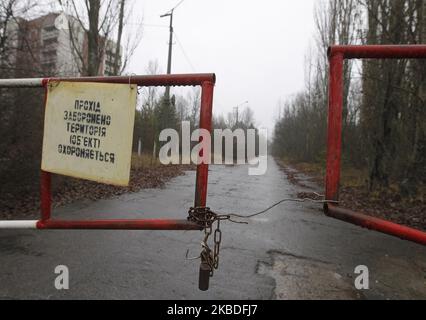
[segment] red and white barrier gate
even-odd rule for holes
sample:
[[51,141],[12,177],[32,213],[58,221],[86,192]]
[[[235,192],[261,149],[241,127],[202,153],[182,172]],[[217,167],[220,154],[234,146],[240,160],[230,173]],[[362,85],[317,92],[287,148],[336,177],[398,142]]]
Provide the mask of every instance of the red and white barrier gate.
[[[28,221],[0,221],[0,229],[87,229],[110,230],[203,230],[203,226],[195,222],[184,219],[172,219],[109,220],[64,221],[52,219],[51,214],[52,201],[51,194],[51,173],[42,171],[41,174],[41,216],[40,220]],[[211,131],[212,123],[212,116],[213,94],[215,82],[215,74],[185,74],[183,75],[124,76],[108,77],[51,78],[23,79],[0,79],[0,88],[32,88],[39,87],[47,89],[47,84],[51,81],[88,82],[126,84],[135,84],[139,86],[201,86],[202,92],[201,97],[200,128]],[[208,164],[202,164],[198,165],[197,170],[194,207],[206,207],[208,176]]]

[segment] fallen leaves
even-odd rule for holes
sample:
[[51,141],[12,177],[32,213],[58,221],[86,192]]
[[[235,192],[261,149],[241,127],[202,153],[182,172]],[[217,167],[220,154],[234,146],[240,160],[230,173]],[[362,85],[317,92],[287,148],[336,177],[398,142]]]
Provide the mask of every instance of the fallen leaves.
[[[415,200],[402,198],[397,190],[390,189],[385,192],[375,193],[369,193],[364,187],[354,184],[351,186],[342,186],[340,189],[340,205],[346,208],[400,224],[419,229],[426,230],[426,206],[425,197],[421,197]],[[320,186],[324,185],[324,179],[323,172],[310,170],[305,171],[303,166],[299,166],[292,163],[292,168],[288,167],[285,163],[278,161],[282,170],[286,175],[291,184],[303,187],[307,186],[298,178],[298,174],[302,173],[311,177],[310,179]],[[301,192],[297,196],[300,198],[310,198],[318,200],[314,193]]]
[[[180,175],[185,171],[193,170],[194,166],[166,166],[142,167],[131,170],[131,177],[129,187],[120,187],[96,183],[94,182],[60,176],[53,176],[53,208],[60,207],[78,200],[89,200],[93,201],[115,197],[128,193],[134,193],[143,189],[154,188],[162,188],[166,182],[175,177]],[[37,219],[39,215],[40,202],[38,189],[24,193],[18,192],[3,193],[0,199],[0,218],[8,220],[13,219],[25,219],[32,218]]]

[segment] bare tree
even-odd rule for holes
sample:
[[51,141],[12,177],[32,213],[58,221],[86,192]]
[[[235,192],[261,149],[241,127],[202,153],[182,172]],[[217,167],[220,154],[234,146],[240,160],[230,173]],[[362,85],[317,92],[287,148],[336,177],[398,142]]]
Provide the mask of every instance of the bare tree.
[[121,43],[123,31],[124,23],[124,14],[125,10],[126,0],[120,0],[120,8],[118,20],[118,32],[115,51],[114,62],[114,74],[118,74],[120,70],[120,61]]
[[189,92],[187,94],[187,100],[189,104],[190,114],[189,118],[192,126],[197,127],[198,127],[199,119],[199,115],[201,100],[201,92],[199,88],[194,88]]
[[[16,76],[16,71],[37,70],[40,68],[34,65],[36,61],[32,48],[33,44],[27,35],[25,23],[22,23],[21,17],[34,12],[38,9],[36,0],[5,0],[0,3],[0,66],[3,77],[11,75]],[[31,61],[28,61],[29,66],[19,66],[16,64],[18,52],[26,52]]]
[[[139,28],[135,32],[136,36],[133,37],[129,36],[125,52],[121,50],[125,26],[130,14],[126,15],[126,8],[130,7],[128,1],[124,0],[58,0],[62,10],[68,14],[69,18],[69,30],[70,38],[80,71],[82,75],[92,76],[99,75],[100,71],[105,59],[106,51],[110,51],[113,58],[111,74],[121,74],[127,65],[127,63],[141,39],[142,32],[142,23],[138,24]],[[84,42],[84,38],[87,38],[87,47]],[[115,35],[115,45],[112,41]],[[82,38],[81,33],[85,34]]]
[[14,17],[14,8],[16,4],[17,0],[11,0],[0,3],[0,58],[2,62],[4,60],[4,56],[7,48],[7,44],[6,39],[7,41],[8,37],[9,24]]
[[[151,87],[143,87],[142,90],[143,101],[142,102],[143,107],[153,110],[158,99],[158,94],[157,89],[158,88],[154,87],[149,86]],[[160,73],[160,69],[159,65],[158,60],[150,60],[145,70],[145,71],[147,75],[156,75]]]
[[[425,117],[424,109],[425,101],[422,97],[422,89],[425,84],[425,66],[424,61],[406,60],[380,60],[376,61],[368,61],[363,64],[363,103],[361,111],[361,122],[365,139],[371,142],[367,147],[370,173],[369,178],[369,190],[387,188],[395,179],[401,181],[401,187],[411,194],[416,193],[416,185],[423,175],[419,173],[419,168],[426,163],[424,148],[426,141],[424,121]],[[397,0],[391,1],[376,0],[372,1],[360,1],[368,14],[368,30],[364,42],[368,44],[415,44],[423,42],[424,18],[425,5],[424,1],[412,0]]]
[[[124,32],[126,27],[129,24],[125,23],[132,17],[133,9],[135,2],[127,0],[120,0],[120,9],[118,19],[118,27],[114,61],[114,74],[118,75],[123,73],[141,40],[143,35],[143,27],[142,29],[143,16],[139,18],[137,22],[132,24],[137,28],[131,32],[130,29],[130,24],[126,33]],[[124,46],[123,50],[122,48],[123,44]]]

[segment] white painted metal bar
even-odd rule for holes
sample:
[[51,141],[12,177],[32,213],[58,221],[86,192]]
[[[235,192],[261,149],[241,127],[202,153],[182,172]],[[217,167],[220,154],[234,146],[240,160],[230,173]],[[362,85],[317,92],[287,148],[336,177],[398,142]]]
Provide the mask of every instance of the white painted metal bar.
[[42,87],[43,85],[43,78],[25,78],[21,79],[0,79],[0,88],[25,88],[38,87]]
[[16,220],[14,221],[0,221],[0,229],[37,229],[37,220]]

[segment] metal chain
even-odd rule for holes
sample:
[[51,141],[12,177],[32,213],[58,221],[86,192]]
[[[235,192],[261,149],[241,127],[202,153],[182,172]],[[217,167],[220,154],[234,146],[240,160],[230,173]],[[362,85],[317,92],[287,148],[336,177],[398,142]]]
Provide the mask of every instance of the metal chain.
[[[220,222],[225,220],[240,224],[247,224],[247,222],[235,221],[231,218],[250,219],[265,213],[285,202],[304,202],[309,201],[315,203],[335,203],[337,201],[319,200],[308,198],[287,198],[289,199],[284,199],[278,202],[264,210],[250,215],[243,215],[231,213],[232,214],[217,214],[207,207],[202,207],[190,208],[189,213],[188,220],[197,223],[204,231],[205,236],[201,244],[202,246],[202,251],[199,257],[194,259],[201,259],[202,263],[206,263],[210,269],[210,276],[213,276],[215,270],[217,270],[219,266],[219,257],[222,238],[222,232],[220,228]],[[209,247],[208,242],[209,238],[213,234],[213,244],[214,242],[213,250]],[[213,227],[214,223],[217,223],[215,230],[213,231]],[[323,196],[316,194],[318,196],[323,197]]]
[[214,233],[214,247],[213,262],[214,260],[213,268],[217,270],[219,266],[219,258],[220,248],[222,237],[222,233],[220,229],[220,220],[217,220],[217,227]]
[[[231,216],[224,215],[222,216],[218,215],[206,207],[199,207],[197,208],[190,208],[188,220],[198,223],[202,228],[203,226],[205,236],[202,243],[202,251],[200,257],[203,262],[208,264],[210,268],[210,276],[213,276],[215,270],[217,270],[219,266],[219,259],[220,249],[222,238],[222,232],[220,228],[220,220],[229,220]],[[213,250],[209,247],[208,243],[209,237],[213,234],[213,242],[214,242]],[[213,226],[216,221],[217,225],[213,233]]]

